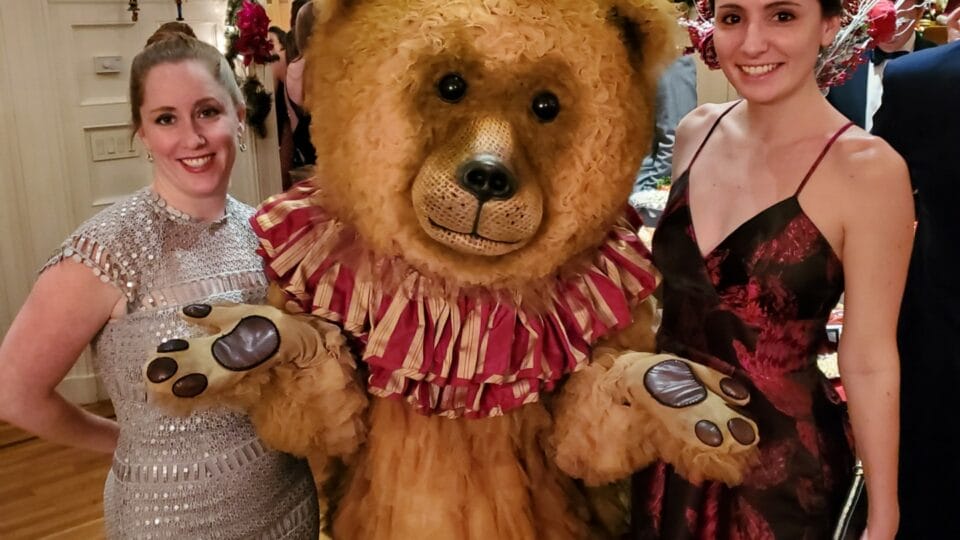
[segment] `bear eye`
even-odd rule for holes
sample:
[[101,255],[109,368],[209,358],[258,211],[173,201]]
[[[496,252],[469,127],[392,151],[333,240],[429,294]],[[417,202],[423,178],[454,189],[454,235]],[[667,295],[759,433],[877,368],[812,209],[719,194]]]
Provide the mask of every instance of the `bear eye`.
[[459,73],[450,73],[443,76],[438,83],[437,88],[438,94],[443,101],[450,103],[456,103],[462,100],[467,91],[468,84]]
[[533,112],[540,121],[545,123],[553,121],[558,115],[561,108],[559,99],[556,95],[549,91],[545,91],[536,95],[533,99],[531,104],[531,108]]

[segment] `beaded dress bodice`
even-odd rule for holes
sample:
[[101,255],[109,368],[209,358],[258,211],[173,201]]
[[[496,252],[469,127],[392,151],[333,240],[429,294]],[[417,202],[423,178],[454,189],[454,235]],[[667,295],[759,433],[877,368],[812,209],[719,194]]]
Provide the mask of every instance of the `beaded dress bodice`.
[[260,259],[255,253],[257,242],[247,223],[252,209],[228,197],[224,217],[214,222],[199,222],[167,206],[164,200],[148,189],[141,190],[88,220],[63,244],[47,266],[68,258],[84,263],[102,280],[122,289],[127,303],[126,316],[109,321],[92,343],[95,367],[114,405],[121,431],[113,465],[105,490],[105,522],[110,538],[317,538],[317,502],[307,463],[263,446],[245,415],[223,409],[204,409],[184,418],[171,416],[147,402],[141,371],[149,352],[163,341],[200,335],[202,330],[188,325],[179,318],[180,308],[189,303],[263,302],[267,284]]

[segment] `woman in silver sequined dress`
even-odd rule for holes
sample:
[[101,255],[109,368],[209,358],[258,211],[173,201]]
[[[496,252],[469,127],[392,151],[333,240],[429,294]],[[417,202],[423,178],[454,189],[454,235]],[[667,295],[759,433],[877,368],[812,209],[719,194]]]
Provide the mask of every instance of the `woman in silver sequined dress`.
[[[48,262],[0,348],[0,417],[55,442],[115,454],[104,492],[106,533],[111,538],[317,538],[318,510],[315,488],[306,462],[264,447],[244,415],[224,410],[205,410],[184,418],[168,416],[147,402],[140,371],[150,349],[197,332],[177,316],[183,307],[192,303],[259,302],[265,297],[266,282],[248,221],[253,211],[226,194],[237,149],[243,150],[242,135],[244,109],[240,92],[223,56],[215,48],[181,34],[166,34],[134,58],[130,85],[133,122],[155,169],[151,185],[122,200],[81,225]],[[93,347],[96,368],[116,409],[117,422],[97,417],[65,401],[54,390],[88,342]]]

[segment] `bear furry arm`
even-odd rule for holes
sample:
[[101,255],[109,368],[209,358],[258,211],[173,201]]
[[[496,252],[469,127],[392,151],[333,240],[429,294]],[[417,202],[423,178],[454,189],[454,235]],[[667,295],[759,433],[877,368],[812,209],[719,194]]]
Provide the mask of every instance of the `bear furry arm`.
[[332,457],[347,458],[353,455],[366,436],[365,416],[368,400],[359,382],[354,360],[340,328],[315,317],[304,315],[290,315],[315,329],[317,339],[321,345],[315,348],[315,352],[275,366],[268,371],[269,380],[260,386],[257,398],[250,403],[248,412],[258,434],[271,447],[296,455],[311,457]]
[[551,439],[551,445],[557,465],[569,475],[582,479],[589,485],[601,485],[619,480],[646,466],[656,458],[656,451],[642,439],[643,431],[638,431],[631,406],[616,399],[609,376],[617,351],[630,350],[652,352],[655,346],[653,324],[655,299],[651,298],[634,308],[634,321],[631,326],[608,339],[593,353],[591,364],[570,377],[552,402],[554,417],[554,429]]

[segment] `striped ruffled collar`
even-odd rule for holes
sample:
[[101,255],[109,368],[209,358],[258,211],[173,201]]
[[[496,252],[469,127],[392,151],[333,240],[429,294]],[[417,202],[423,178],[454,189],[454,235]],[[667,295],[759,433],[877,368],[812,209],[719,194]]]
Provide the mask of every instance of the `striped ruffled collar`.
[[405,399],[425,414],[476,417],[496,416],[539,398],[540,392],[551,391],[562,377],[588,364],[591,348],[601,337],[630,325],[633,307],[652,293],[659,281],[648,251],[634,232],[641,221],[632,208],[612,229],[589,263],[574,275],[552,280],[536,304],[509,295],[469,291],[446,297],[430,296],[437,289],[427,277],[407,267],[394,286],[380,277],[391,273],[391,264],[357,248],[358,239],[352,230],[317,206],[317,189],[302,183],[287,192],[267,200],[252,219],[269,277],[286,291],[288,311],[310,313],[335,322],[364,343],[363,358],[369,369],[368,391],[378,396]]

